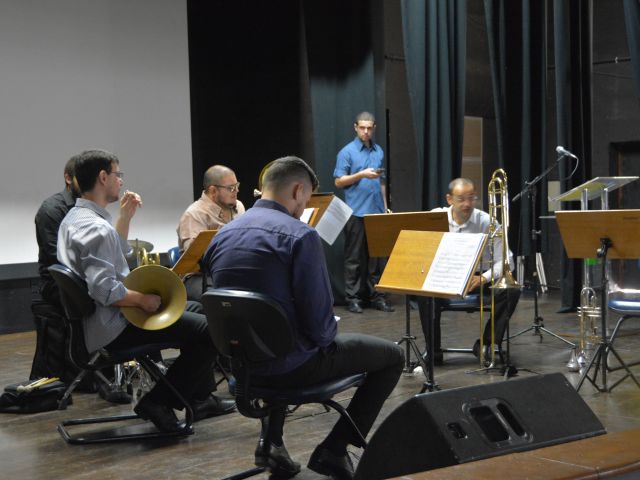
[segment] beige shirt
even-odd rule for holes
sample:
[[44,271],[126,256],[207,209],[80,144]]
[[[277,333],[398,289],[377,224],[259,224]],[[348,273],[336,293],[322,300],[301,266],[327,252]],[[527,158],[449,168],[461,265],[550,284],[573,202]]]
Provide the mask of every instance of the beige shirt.
[[[220,228],[229,222],[225,221],[222,208],[210,199],[203,190],[201,198],[192,203],[183,214],[180,220],[177,230],[179,247],[181,251],[186,250],[198,234],[204,230],[215,230]],[[237,199],[236,205],[231,212],[231,220],[244,213],[245,209],[244,205]]]

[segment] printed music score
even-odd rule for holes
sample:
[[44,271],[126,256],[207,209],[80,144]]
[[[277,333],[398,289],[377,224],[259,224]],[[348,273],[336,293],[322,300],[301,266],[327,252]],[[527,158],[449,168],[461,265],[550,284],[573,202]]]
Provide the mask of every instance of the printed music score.
[[319,235],[327,244],[332,245],[348,220],[352,213],[352,209],[338,197],[333,197],[327,208],[323,214],[320,220],[315,227]]
[[442,237],[423,285],[422,290],[442,294],[463,296],[470,279],[474,272],[485,243],[486,234],[478,233],[459,233],[445,232]]

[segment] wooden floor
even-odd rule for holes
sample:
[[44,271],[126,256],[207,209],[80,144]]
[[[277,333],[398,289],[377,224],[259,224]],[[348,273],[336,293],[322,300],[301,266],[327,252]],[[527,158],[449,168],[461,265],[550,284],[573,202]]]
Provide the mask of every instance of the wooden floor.
[[[196,423],[196,434],[186,439],[167,442],[132,442],[109,445],[77,446],[66,445],[56,431],[56,424],[63,419],[131,410],[131,406],[114,406],[91,394],[74,394],[74,404],[65,411],[26,415],[0,414],[0,474],[2,478],[25,479],[150,479],[216,479],[253,465],[253,452],[258,435],[258,422],[233,414]],[[563,372],[575,386],[579,374],[566,372],[570,351],[564,343],[544,333],[541,338],[530,331],[513,340],[511,346],[512,363],[520,370],[519,376],[535,375],[524,369],[540,373]],[[629,378],[610,393],[598,393],[587,382],[579,392],[610,432],[640,427],[640,389]],[[336,419],[336,415],[315,406],[304,406],[288,419],[285,429],[287,445],[291,455],[304,465],[316,444],[322,439]],[[341,332],[365,332],[397,341],[405,331],[404,298],[392,296],[391,300],[396,304],[396,312],[391,314],[367,310],[361,315],[351,314],[341,307],[336,307],[336,314],[342,317],[339,326]],[[0,386],[28,379],[35,341],[33,332],[0,336]],[[498,372],[467,374],[478,366],[474,356],[467,354],[446,354],[444,366],[436,368],[436,382],[443,389],[496,382],[504,380]],[[470,347],[478,336],[478,320],[475,315],[449,314],[443,322],[443,347]],[[579,330],[577,314],[555,314],[559,307],[557,295],[547,294],[540,299],[540,314],[544,320],[544,326],[555,333],[576,335]],[[425,378],[419,373],[403,376],[385,405],[376,426],[395,408],[420,390]],[[533,300],[523,296],[512,320],[511,331],[515,334],[533,324]],[[615,343],[619,352],[624,358],[640,357],[640,336],[623,336]],[[424,345],[416,312],[412,312],[412,329],[417,334],[420,347]],[[305,479],[323,478],[305,468],[296,478]],[[346,392],[340,397],[346,405],[352,392]],[[615,373],[610,375],[615,380],[621,374]],[[633,369],[640,375],[640,367]],[[516,471],[511,478],[518,478]]]

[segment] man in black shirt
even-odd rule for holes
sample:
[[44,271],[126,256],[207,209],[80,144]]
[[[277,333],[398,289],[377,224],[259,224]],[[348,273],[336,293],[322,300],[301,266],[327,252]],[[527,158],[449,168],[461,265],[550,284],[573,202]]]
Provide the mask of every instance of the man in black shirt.
[[59,293],[56,285],[48,271],[48,267],[57,263],[57,240],[59,225],[69,210],[74,206],[77,195],[73,182],[74,170],[76,158],[74,156],[65,163],[64,173],[65,189],[44,200],[35,216],[36,236],[39,248],[38,258],[39,274],[41,279],[40,292],[43,299],[49,303],[61,308]]
[[[40,280],[40,296],[33,296],[32,307],[37,335],[37,342],[30,377],[35,378],[55,376],[69,383],[77,374],[77,370],[68,360],[65,355],[66,334],[63,316],[63,310],[58,289],[48,270],[49,266],[57,263],[57,237],[60,224],[67,213],[75,204],[77,193],[73,183],[76,157],[73,157],[66,162],[64,170],[65,189],[45,199],[35,215],[36,236],[39,248],[38,261]],[[80,385],[82,390],[95,391],[92,376]]]

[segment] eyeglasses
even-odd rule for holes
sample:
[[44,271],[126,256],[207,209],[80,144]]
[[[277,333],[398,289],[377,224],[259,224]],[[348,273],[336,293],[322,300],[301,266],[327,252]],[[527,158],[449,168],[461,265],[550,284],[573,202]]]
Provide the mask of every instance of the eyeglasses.
[[468,202],[474,203],[478,200],[478,196],[474,195],[472,196],[453,196],[454,200],[459,203]]
[[123,179],[124,177],[124,172],[122,171],[112,171],[111,174],[113,174],[120,179]]
[[234,193],[239,191],[240,186],[240,182],[237,183],[232,185],[212,185],[218,188],[222,188],[227,190],[231,193]]

